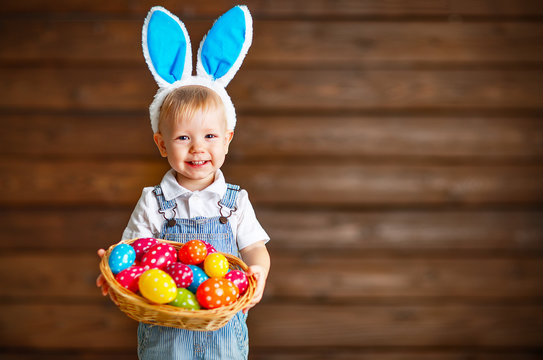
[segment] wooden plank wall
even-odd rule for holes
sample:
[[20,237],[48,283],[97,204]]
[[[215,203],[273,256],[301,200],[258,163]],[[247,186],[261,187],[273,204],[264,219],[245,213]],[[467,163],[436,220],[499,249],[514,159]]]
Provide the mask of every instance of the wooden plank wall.
[[[250,315],[251,359],[447,359],[537,359],[543,349],[543,5],[539,0],[267,1],[246,1],[254,15],[255,39],[242,70],[229,86],[240,120],[225,169],[228,179],[249,190],[259,218],[274,240],[270,244],[273,267],[265,299]],[[156,1],[4,1],[0,10],[0,167],[1,281],[0,358],[5,359],[135,359],[135,324],[100,295],[94,284],[98,271],[96,249],[117,242],[143,186],[157,184],[167,167],[154,148],[146,110],[157,88],[141,56],[140,35],[144,15]],[[160,2],[186,22],[194,44],[198,43],[216,16],[234,5],[231,1],[167,1]]]

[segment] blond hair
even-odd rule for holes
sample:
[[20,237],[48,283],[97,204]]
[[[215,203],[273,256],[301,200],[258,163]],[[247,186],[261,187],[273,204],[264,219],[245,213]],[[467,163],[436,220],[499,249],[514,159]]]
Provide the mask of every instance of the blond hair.
[[161,106],[159,117],[159,133],[161,124],[167,119],[175,121],[185,118],[191,118],[199,111],[207,111],[211,109],[220,109],[225,122],[226,118],[225,108],[220,96],[212,90],[206,87],[198,85],[192,85],[181,87],[176,89],[166,96]]

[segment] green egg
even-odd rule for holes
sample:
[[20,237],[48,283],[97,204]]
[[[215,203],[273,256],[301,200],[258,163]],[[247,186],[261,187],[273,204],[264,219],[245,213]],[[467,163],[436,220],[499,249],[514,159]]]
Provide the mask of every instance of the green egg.
[[184,288],[177,288],[177,295],[175,299],[168,304],[170,305],[183,308],[190,310],[199,310],[200,306],[195,295],[190,291]]

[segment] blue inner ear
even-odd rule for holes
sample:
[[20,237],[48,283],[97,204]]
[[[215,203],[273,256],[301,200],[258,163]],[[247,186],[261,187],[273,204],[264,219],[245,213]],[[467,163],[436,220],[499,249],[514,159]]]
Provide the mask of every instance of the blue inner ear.
[[187,43],[182,29],[177,22],[164,12],[156,10],[152,15],[148,23],[147,36],[147,43],[150,56],[154,68],[161,78],[170,83],[174,82],[181,79],[183,72]]
[[244,12],[238,7],[234,7],[219,18],[215,23],[207,35],[201,51],[201,60],[205,71],[216,79],[220,78],[228,72],[239,56],[245,39],[246,28]]

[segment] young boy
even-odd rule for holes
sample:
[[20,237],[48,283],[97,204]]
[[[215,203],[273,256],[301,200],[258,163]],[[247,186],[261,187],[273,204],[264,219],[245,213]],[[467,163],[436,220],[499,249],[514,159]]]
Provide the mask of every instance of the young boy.
[[[255,276],[257,284],[254,296],[248,307],[237,314],[221,329],[211,332],[199,332],[140,323],[138,330],[138,357],[145,360],[190,359],[246,359],[248,354],[247,311],[261,300],[270,266],[270,259],[265,244],[270,239],[258,222],[246,192],[235,185],[227,184],[221,171],[233,134],[236,121],[235,109],[225,89],[240,67],[252,41],[252,18],[246,6],[235,6],[218,18],[200,44],[196,67],[196,76],[192,75],[192,50],[188,33],[182,21],[163,7],[153,7],[146,17],[142,31],[142,45],[145,60],[159,88],[149,109],[155,142],[162,156],[167,158],[171,167],[158,186],[145,188],[123,234],[123,239],[152,237],[182,242],[199,239],[209,242],[219,251],[241,256],[249,268],[249,274]],[[96,280],[105,296],[109,291],[102,276]],[[97,252],[103,257],[105,250],[101,249]]]
[[[257,280],[257,287],[251,303],[242,313],[238,313],[225,327],[213,332],[196,332],[140,323],[138,330],[138,354],[141,359],[180,359],[191,358],[246,359],[248,352],[248,335],[245,321],[247,311],[261,300],[270,266],[270,259],[265,243],[270,239],[257,220],[246,191],[226,183],[220,168],[223,164],[233,135],[233,130],[228,128],[223,103],[220,97],[210,89],[203,86],[194,85],[179,88],[167,95],[160,109],[158,132],[154,133],[154,140],[162,156],[166,157],[172,169],[166,173],[159,186],[145,188],[123,234],[123,239],[153,237],[182,242],[197,239],[208,241],[219,251],[241,256]],[[96,284],[102,287],[102,293],[106,296],[108,288],[100,276]],[[99,255],[104,253],[101,248]]]

